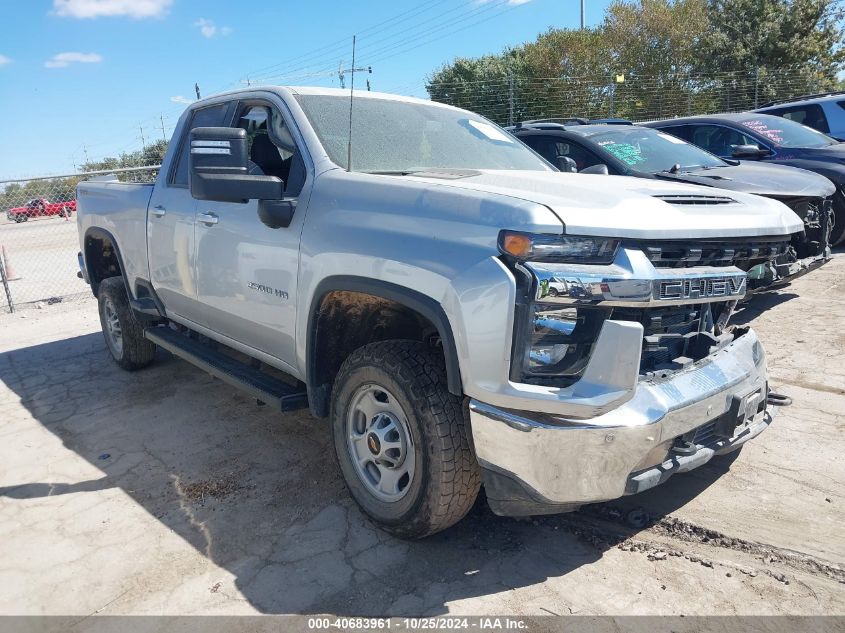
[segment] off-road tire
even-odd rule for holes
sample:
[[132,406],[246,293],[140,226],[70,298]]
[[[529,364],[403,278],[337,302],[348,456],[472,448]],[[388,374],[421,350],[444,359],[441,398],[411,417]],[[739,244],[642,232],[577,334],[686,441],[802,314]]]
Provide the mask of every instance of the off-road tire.
[[[136,317],[129,304],[123,277],[112,277],[101,280],[98,291],[98,302],[100,319],[107,347],[112,357],[121,368],[132,371],[148,366],[154,360],[156,346],[144,337],[143,327]],[[109,302],[113,307],[122,331],[122,349],[116,350],[109,338],[108,327],[106,321],[106,306]]]
[[[471,446],[468,416],[462,398],[448,392],[444,360],[428,345],[413,341],[396,340],[369,344],[353,352],[343,364],[334,382],[331,406],[334,445],[340,467],[352,496],[366,514],[383,529],[400,538],[418,539],[448,528],[463,518],[472,507],[480,487],[480,470]],[[347,442],[347,415],[354,395],[361,387],[373,383],[383,386],[393,394],[405,413],[413,442],[417,467],[406,496],[395,502],[382,501],[369,491],[353,465]]]

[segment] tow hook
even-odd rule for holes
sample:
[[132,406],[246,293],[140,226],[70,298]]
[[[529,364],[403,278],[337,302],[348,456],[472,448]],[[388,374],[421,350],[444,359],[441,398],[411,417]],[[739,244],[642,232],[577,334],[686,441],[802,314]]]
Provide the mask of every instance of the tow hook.
[[785,395],[769,391],[767,399],[767,404],[775,406],[787,406],[791,405],[793,401],[791,397]]
[[686,440],[681,437],[675,439],[670,451],[678,455],[687,456],[695,454],[698,450],[698,447],[690,441]]

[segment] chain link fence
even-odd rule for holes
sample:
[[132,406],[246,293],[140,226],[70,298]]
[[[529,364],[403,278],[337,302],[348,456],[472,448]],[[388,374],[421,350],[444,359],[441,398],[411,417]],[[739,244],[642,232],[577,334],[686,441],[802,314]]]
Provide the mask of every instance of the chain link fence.
[[760,107],[770,101],[829,90],[832,86],[806,70],[754,68],[749,70],[705,75],[679,73],[656,76],[629,76],[621,73],[608,76],[578,77],[529,77],[503,74],[486,78],[470,77],[465,81],[447,82],[428,81],[426,89],[433,100],[474,111],[504,126],[531,119],[568,118],[623,118],[635,121],[644,121],[692,115],[742,111]]
[[76,187],[79,182],[90,179],[115,180],[126,182],[152,182],[157,175],[158,165],[86,172],[66,175],[0,181],[0,280],[3,286],[0,298],[4,310],[8,312],[57,303],[88,295],[90,291],[87,285],[77,276],[79,244],[76,221]]

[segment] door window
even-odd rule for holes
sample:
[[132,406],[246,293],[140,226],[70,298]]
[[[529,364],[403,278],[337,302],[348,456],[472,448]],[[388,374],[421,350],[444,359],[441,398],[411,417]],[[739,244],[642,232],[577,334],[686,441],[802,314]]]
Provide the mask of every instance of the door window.
[[597,156],[579,144],[559,137],[545,136],[528,136],[521,139],[553,165],[557,166],[557,158],[563,156],[568,157],[575,161],[576,166],[579,171],[602,162]]
[[190,164],[190,144],[189,139],[191,130],[198,127],[220,127],[225,125],[225,116],[230,104],[224,103],[195,110],[192,115],[191,121],[182,136],[177,163],[171,174],[170,185],[187,187]]
[[771,114],[779,116],[813,128],[819,131],[826,133],[830,131],[826,117],[820,105],[816,104],[807,104],[800,106],[796,106],[767,110],[765,114]]
[[750,145],[759,146],[758,142],[752,137],[731,128],[715,125],[691,125],[691,142],[696,145],[718,156],[725,157],[730,157],[734,148],[740,145]]
[[265,175],[279,177],[285,184],[285,195],[293,197],[298,196],[305,181],[304,163],[288,126],[281,115],[274,109],[265,105],[248,105],[243,107],[234,126],[246,130],[249,144],[249,173],[253,175]]

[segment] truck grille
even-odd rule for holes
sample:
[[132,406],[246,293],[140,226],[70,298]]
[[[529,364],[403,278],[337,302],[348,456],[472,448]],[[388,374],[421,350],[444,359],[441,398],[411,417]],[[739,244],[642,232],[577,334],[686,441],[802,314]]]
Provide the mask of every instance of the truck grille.
[[787,251],[789,241],[719,241],[670,241],[627,244],[641,249],[656,268],[683,268],[701,266],[727,267],[734,266],[746,271],[756,265],[775,258]]
[[714,323],[724,307],[725,303],[709,303],[674,306],[652,309],[638,309],[618,308],[613,310],[609,318],[616,320],[634,321],[643,324],[644,336],[640,367],[640,374],[650,374],[656,372],[679,369],[688,364],[705,358],[719,342],[713,333]]

